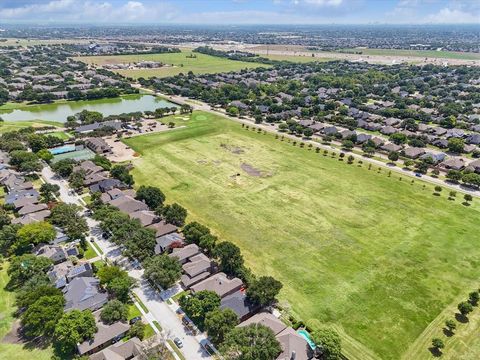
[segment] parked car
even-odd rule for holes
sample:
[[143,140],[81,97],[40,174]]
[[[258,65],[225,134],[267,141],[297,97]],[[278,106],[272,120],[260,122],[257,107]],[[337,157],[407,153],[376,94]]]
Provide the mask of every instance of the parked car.
[[130,325],[132,325],[138,322],[139,321],[141,321],[141,316],[137,316],[133,318],[129,321]]
[[183,343],[180,338],[176,337],[174,340],[175,345],[179,348],[182,348],[183,347]]

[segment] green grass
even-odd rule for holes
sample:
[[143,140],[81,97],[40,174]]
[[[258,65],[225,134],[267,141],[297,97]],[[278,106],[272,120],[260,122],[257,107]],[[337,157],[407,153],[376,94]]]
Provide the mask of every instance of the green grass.
[[140,311],[137,306],[133,303],[129,304],[128,305],[128,320],[130,320],[134,318],[142,315]]
[[196,74],[215,73],[221,72],[238,71],[245,68],[268,67],[270,66],[262,64],[238,61],[196,53],[197,58],[186,58],[192,52],[188,50],[182,50],[182,53],[154,54],[128,55],[106,56],[91,56],[74,58],[89,64],[101,65],[123,63],[137,62],[142,60],[157,61],[173,66],[156,69],[120,70],[115,70],[124,76],[136,78],[143,77],[147,78],[152,76],[161,77],[165,77],[172,76],[191,71]]
[[[275,139],[273,135],[243,129],[239,124],[208,113],[194,112],[191,120],[184,122],[185,128],[166,133],[151,134],[124,141],[143,156],[134,161],[135,168],[132,173],[138,186],[146,184],[159,186],[170,201],[178,202],[189,210],[189,220],[198,220],[209,226],[219,238],[239,244],[248,266],[257,274],[269,274],[282,281],[281,302],[288,301],[292,312],[306,322],[321,322],[335,327],[341,333],[346,355],[353,359],[398,359],[444,309],[477,285],[480,271],[477,224],[479,205],[477,200],[468,208],[460,204],[461,200],[448,201],[445,188],[440,197],[432,196],[433,186],[416,179],[413,185],[405,176],[401,182],[397,173],[387,177],[388,170],[377,171],[377,165],[368,170],[367,162],[360,167],[317,153]],[[241,167],[242,162],[262,171],[262,177],[249,176]]]
[[[33,127],[37,127],[52,126],[61,127],[62,125],[63,124],[57,122],[51,121],[44,121],[38,120],[40,121],[17,121],[0,122],[0,133],[6,133],[4,132],[19,130],[19,129],[32,126]],[[1,118],[1,113],[0,116]]]
[[362,52],[363,55],[391,56],[403,56],[418,57],[441,58],[448,59],[471,60],[480,60],[480,54],[476,53],[462,52],[445,51],[427,50],[412,50],[390,49],[366,49],[361,48],[357,49],[344,49],[344,51]]
[[161,326],[158,322],[157,320],[153,320],[153,322],[154,326],[158,329],[157,330],[161,332],[162,331],[162,327]]
[[189,294],[189,291],[183,291],[170,298],[177,303],[180,298],[181,297],[185,294]]
[[71,138],[72,136],[69,134],[65,132],[50,132],[52,133],[48,133],[48,135],[54,136],[60,139],[61,140],[67,140]]
[[51,347],[45,349],[31,348],[26,347],[20,344],[5,343],[1,340],[11,329],[14,319],[13,314],[15,310],[15,306],[14,303],[15,297],[14,293],[6,291],[4,288],[8,282],[7,267],[7,263],[0,263],[2,267],[0,270],[0,359],[31,360],[31,359],[40,360],[50,360],[53,354],[53,351]]
[[148,309],[141,300],[134,292],[133,295],[133,296],[142,309],[145,313],[149,313],[149,310]]
[[88,241],[87,244],[87,249],[84,253],[84,255],[85,259],[89,260],[94,258],[97,257],[97,254],[90,243]]
[[155,332],[153,328],[150,324],[147,323],[145,327],[144,339],[148,339],[155,335]]
[[182,360],[186,360],[185,356],[183,354],[173,341],[174,340],[168,339],[166,340],[173,349],[177,356]]
[[103,251],[102,250],[97,243],[93,242],[92,243],[93,245],[97,250],[100,254],[103,254]]
[[103,260],[98,260],[92,263],[95,265],[95,266],[97,270],[98,270],[107,265],[105,261]]

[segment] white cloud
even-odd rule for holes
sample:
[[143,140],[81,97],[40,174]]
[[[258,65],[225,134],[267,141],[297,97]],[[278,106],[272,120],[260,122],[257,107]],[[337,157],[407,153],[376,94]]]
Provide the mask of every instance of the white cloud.
[[293,3],[296,5],[304,4],[313,6],[322,7],[335,7],[340,6],[343,2],[343,0],[293,0]]
[[429,15],[425,18],[425,23],[448,24],[469,24],[474,23],[478,24],[480,21],[480,14],[475,12],[471,13],[467,12],[457,9],[443,8],[437,13]]

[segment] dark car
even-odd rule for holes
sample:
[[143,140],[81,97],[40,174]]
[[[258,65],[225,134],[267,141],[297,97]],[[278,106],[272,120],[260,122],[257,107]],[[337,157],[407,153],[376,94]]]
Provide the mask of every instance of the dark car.
[[137,316],[133,318],[129,321],[130,325],[132,325],[138,322],[139,321],[141,321],[141,316]]

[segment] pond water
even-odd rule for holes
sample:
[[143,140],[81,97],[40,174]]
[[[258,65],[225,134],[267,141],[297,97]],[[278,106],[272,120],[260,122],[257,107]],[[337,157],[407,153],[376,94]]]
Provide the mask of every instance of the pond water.
[[97,111],[106,116],[139,111],[152,111],[158,108],[165,107],[172,107],[176,106],[175,104],[163,99],[150,95],[127,95],[117,98],[113,98],[85,101],[75,101],[63,103],[44,104],[26,107],[21,109],[9,110],[0,110],[0,117],[6,121],[27,121],[44,120],[60,122],[65,122],[67,117],[84,110]]

